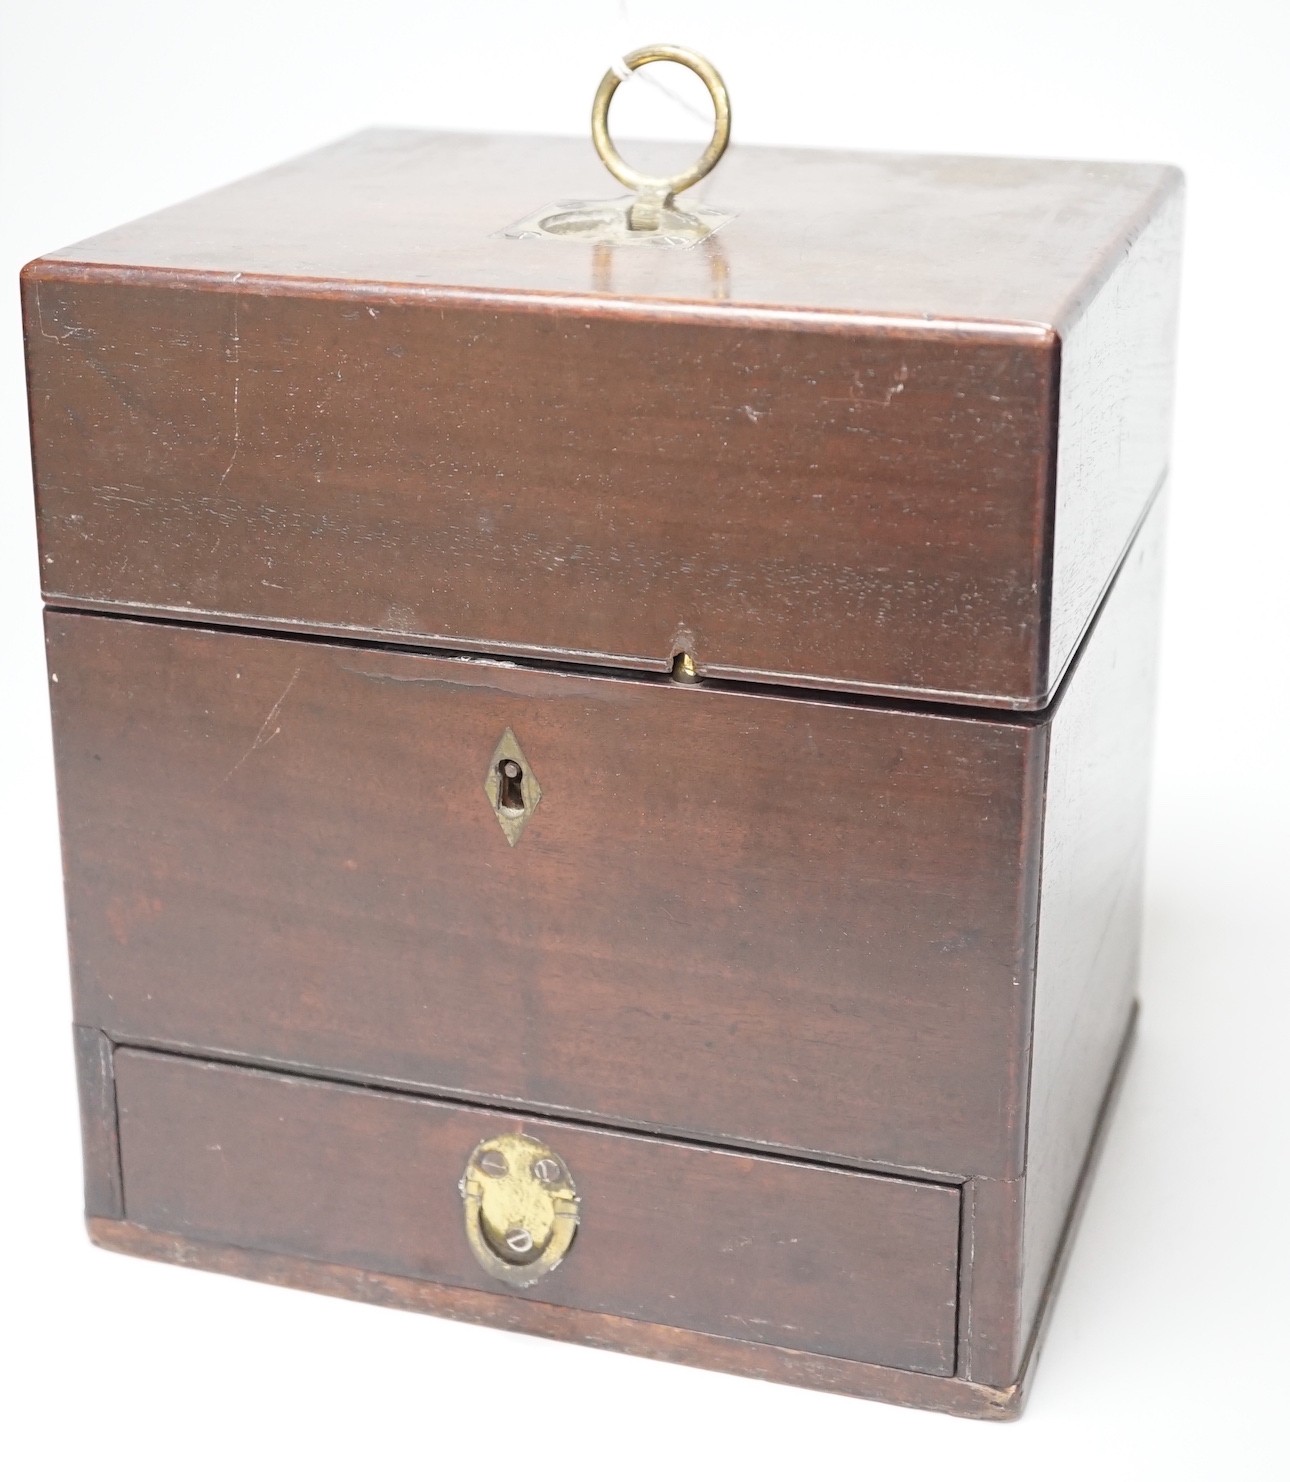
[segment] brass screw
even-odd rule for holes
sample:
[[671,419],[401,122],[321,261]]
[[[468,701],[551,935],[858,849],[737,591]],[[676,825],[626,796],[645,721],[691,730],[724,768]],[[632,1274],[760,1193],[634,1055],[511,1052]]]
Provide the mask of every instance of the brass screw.
[[505,1243],[510,1250],[519,1255],[527,1254],[533,1249],[534,1241],[530,1232],[522,1227],[514,1227],[506,1232],[504,1239]]
[[533,1165],[532,1171],[537,1180],[542,1183],[548,1185],[560,1182],[562,1177],[562,1171],[560,1165],[553,1159],[544,1157],[537,1160]]
[[491,1177],[505,1177],[510,1170],[506,1158],[499,1150],[491,1149],[482,1154],[478,1160],[478,1166],[480,1170]]

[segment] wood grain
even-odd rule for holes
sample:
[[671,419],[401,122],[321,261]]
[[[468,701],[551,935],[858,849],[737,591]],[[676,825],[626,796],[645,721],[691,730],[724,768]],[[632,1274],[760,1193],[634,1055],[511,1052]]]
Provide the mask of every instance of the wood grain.
[[[189,1048],[640,1127],[960,1177],[1021,1171],[1044,726],[648,681],[585,676],[74,614],[48,614],[76,1012],[120,1040]],[[543,791],[517,847],[509,847],[483,788],[494,745],[512,728]]]
[[938,1375],[953,1372],[959,1216],[958,1190],[666,1142],[138,1051],[119,1050],[116,1058],[126,1218],[153,1230],[497,1293],[511,1290],[479,1268],[466,1241],[458,1182],[477,1143],[502,1131],[524,1131],[549,1144],[566,1161],[581,1197],[579,1230],[567,1259],[531,1290],[537,1301]]

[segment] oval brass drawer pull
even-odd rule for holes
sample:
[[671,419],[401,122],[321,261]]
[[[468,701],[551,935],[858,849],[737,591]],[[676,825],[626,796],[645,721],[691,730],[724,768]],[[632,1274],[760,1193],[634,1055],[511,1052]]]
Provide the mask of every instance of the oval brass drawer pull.
[[542,1142],[522,1134],[504,1134],[481,1141],[472,1153],[459,1185],[464,1207],[466,1235],[479,1265],[490,1275],[514,1287],[526,1288],[554,1270],[568,1253],[577,1230],[579,1199],[571,1176],[562,1159]]

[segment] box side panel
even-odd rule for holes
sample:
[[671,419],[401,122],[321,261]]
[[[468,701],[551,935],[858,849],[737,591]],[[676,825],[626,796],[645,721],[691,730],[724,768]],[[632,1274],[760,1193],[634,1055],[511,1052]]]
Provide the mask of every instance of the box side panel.
[[1055,709],[1034,734],[1041,753],[1035,768],[1043,791],[1036,949],[1025,1172],[1015,1179],[974,1178],[964,1190],[963,1304],[960,1339],[961,1372],[973,1382],[1002,1387],[1015,1384],[1023,1371],[1072,1211],[1131,1021],[1137,968],[1142,863],[1164,513],[1164,498],[1155,501]]
[[1014,706],[1030,704],[1042,681],[1045,520],[1050,481],[1056,341],[1041,328],[929,330],[745,322],[698,308],[654,313],[422,301],[372,287],[312,296],[244,285],[67,280],[48,262],[33,269],[25,288],[44,591],[56,603],[660,670],[686,648],[704,673]]
[[1049,692],[1056,689],[1167,467],[1172,416],[1174,355],[1183,207],[1181,179],[1175,174],[1140,234],[1125,243],[1116,265],[1091,303],[1062,339],[1053,553]]
[[1024,1260],[1019,1332],[1027,1335],[1034,1320],[1132,1010],[1137,976],[1161,567],[1165,512],[1161,496],[1136,540],[1055,714],[1050,745],[1034,1014],[1034,1040],[1025,1182]]
[[85,1210],[87,1216],[120,1219],[123,1213],[116,1096],[111,1042],[99,1029],[76,1024],[73,1029],[81,1120]]
[[1017,1384],[1021,1370],[1021,1346],[1017,1315],[1022,1256],[1022,1219],[1024,1204],[1024,1179],[974,1178],[964,1188],[964,1244],[962,1266],[959,1349],[961,1374],[970,1381],[1002,1388]]

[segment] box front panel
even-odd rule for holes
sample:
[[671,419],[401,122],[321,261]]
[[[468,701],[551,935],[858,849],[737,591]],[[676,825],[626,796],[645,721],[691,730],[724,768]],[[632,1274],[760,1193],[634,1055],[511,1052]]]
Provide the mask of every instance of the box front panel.
[[[701,1137],[964,1176],[1016,1172],[1024,1096],[1035,853],[1032,811],[1044,728],[643,680],[564,675],[490,663],[52,612],[48,624],[77,1017],[126,1042],[174,1045]],[[523,765],[518,784],[497,768]]]

